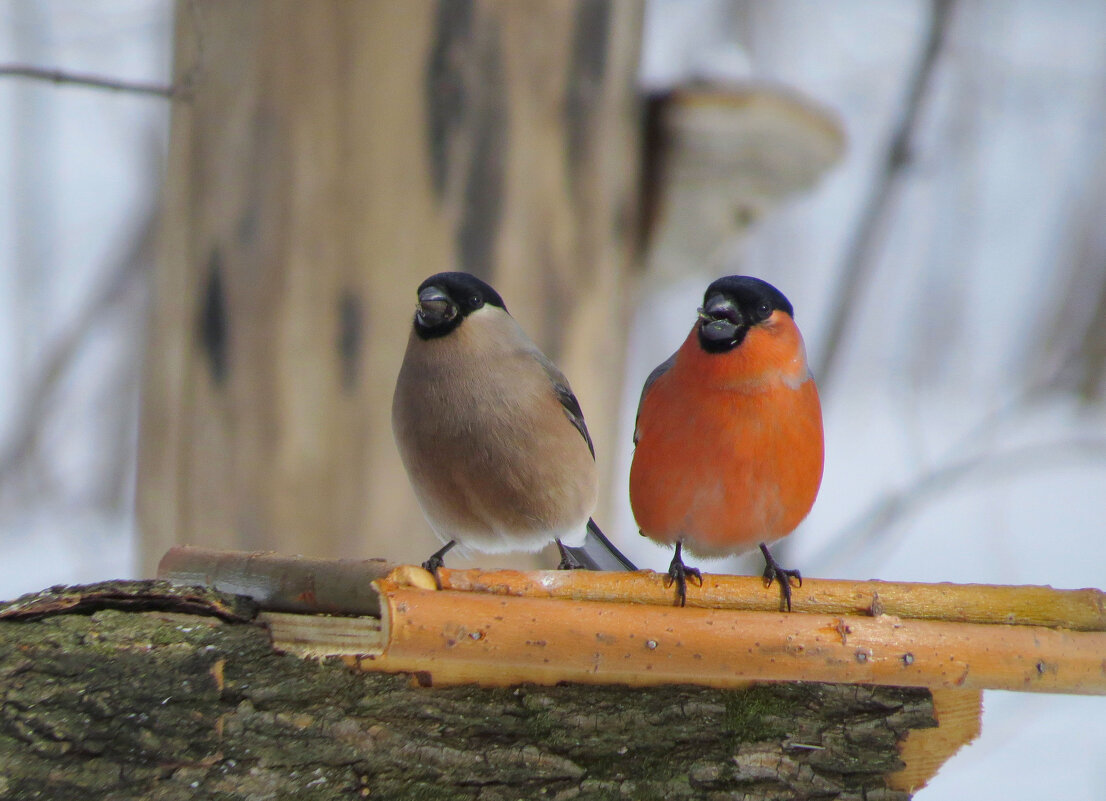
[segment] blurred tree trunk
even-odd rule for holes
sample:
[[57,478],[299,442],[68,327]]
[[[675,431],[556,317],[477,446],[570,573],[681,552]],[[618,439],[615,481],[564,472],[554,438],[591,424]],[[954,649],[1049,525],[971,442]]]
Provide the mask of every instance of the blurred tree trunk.
[[626,279],[635,235],[638,141],[635,83],[642,6],[604,0],[375,3],[197,0],[177,7],[175,74],[191,94],[173,109],[162,243],[145,376],[137,500],[145,570],[173,543],[411,560],[424,558],[435,543],[418,510],[392,442],[389,399],[407,339],[416,285],[429,274],[452,267],[472,272],[495,284],[522,325],[570,377],[587,415],[605,476],[613,459],[623,327]]

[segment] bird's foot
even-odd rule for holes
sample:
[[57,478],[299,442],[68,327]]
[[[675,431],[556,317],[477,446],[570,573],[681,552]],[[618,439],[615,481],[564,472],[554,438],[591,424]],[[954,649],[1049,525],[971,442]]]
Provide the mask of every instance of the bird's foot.
[[784,605],[788,612],[792,611],[792,579],[796,580],[798,588],[802,586],[802,579],[800,571],[796,569],[785,569],[774,559],[765,543],[761,543],[759,547],[765,559],[765,568],[763,574],[766,588],[774,581],[779,583],[781,594],[781,612]]
[[586,566],[574,557],[565,547],[559,539],[555,540],[560,554],[560,561],[556,570],[573,570],[586,569]]
[[664,582],[666,587],[671,586],[674,582],[677,587],[677,600],[675,604],[682,607],[686,605],[686,592],[688,579],[694,580],[697,586],[702,587],[701,570],[686,566],[682,560],[682,542],[677,542],[674,556]]
[[438,574],[438,570],[444,566],[444,556],[457,544],[455,540],[450,540],[447,544],[432,554],[421,566],[432,574],[439,589],[441,589],[441,583]]

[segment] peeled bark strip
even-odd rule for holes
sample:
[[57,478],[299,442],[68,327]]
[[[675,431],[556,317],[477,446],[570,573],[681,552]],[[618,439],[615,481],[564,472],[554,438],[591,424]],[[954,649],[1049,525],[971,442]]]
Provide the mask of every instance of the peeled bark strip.
[[[107,608],[87,614],[60,612],[39,618],[0,621],[0,799],[92,800],[142,797],[164,801],[211,798],[227,801],[263,798],[510,799],[908,799],[908,792],[887,790],[883,776],[900,767],[897,744],[909,730],[934,726],[928,691],[810,684],[767,685],[739,691],[680,686],[634,689],[620,686],[478,687],[422,688],[405,676],[354,673],[335,661],[317,662],[274,653],[266,630],[255,623],[226,621],[211,615],[183,614],[166,607],[152,612]],[[132,609],[141,609],[139,589],[131,585]]]
[[56,586],[40,592],[27,594],[9,602],[0,603],[0,620],[19,620],[36,619],[59,614],[90,614],[101,609],[119,609],[131,611],[171,611],[214,616],[228,621],[243,622],[255,619],[259,606],[254,600],[244,595],[230,595],[202,586],[179,586],[166,581],[108,581],[90,585]]

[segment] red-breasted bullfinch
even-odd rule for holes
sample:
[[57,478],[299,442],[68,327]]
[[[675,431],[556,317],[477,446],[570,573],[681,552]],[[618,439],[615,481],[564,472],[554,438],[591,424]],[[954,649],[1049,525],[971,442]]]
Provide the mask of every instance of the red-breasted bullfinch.
[[692,576],[701,584],[700,571],[683,565],[682,547],[701,557],[735,554],[758,544],[766,560],[765,582],[778,581],[786,608],[791,609],[791,578],[801,581],[799,571],[781,569],[766,545],[791,533],[811,510],[821,482],[824,452],[822,418],[818,393],[807,362],[803,340],[793,318],[793,306],[779,290],[758,278],[731,275],[713,282],[707,289],[696,322],[682,346],[647,378],[639,404],[630,477],[631,506],[641,533],[660,543],[676,545],[668,580],[677,584],[679,605],[686,601],[686,576]]
[[603,535],[590,518],[597,501],[598,479],[592,443],[580,406],[565,377],[528,337],[507,310],[500,295],[486,283],[468,273],[446,272],[430,276],[419,287],[414,322],[393,397],[392,416],[394,438],[425,517],[445,545],[423,564],[431,572],[440,567],[445,553],[456,544],[483,552],[536,551],[555,539],[561,551],[563,567],[632,571],[634,567]]

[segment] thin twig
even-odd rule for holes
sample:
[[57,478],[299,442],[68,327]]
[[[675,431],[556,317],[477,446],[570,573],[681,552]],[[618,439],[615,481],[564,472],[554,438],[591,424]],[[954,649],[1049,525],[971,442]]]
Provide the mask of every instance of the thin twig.
[[840,279],[836,282],[834,302],[830,305],[831,317],[814,372],[824,395],[833,377],[848,325],[855,319],[858,300],[875,267],[878,247],[895,211],[893,197],[898,178],[910,163],[920,112],[929,91],[935,66],[946,41],[955,0],[934,0],[920,59],[910,78],[902,111],[884,151],[881,167],[844,254]]
[[832,571],[847,563],[860,550],[886,536],[890,527],[909,515],[919,507],[946,492],[963,488],[966,479],[973,478],[977,481],[1001,479],[1054,467],[1058,463],[1082,462],[1091,459],[1106,466],[1106,440],[1089,440],[1082,438],[1035,444],[1001,452],[988,453],[954,460],[918,476],[907,486],[896,492],[886,494],[871,505],[868,510],[809,561],[821,571]]
[[49,69],[20,64],[0,64],[0,77],[15,77],[112,91],[158,97],[173,100],[187,97],[187,92],[179,86],[127,81],[86,74],[54,69]]
[[[919,471],[908,486],[896,493],[885,493],[871,503],[866,510],[832,539],[830,544],[810,560],[820,566],[841,564],[878,535],[883,546],[893,539],[891,525],[929,498],[910,498],[912,493],[924,490],[934,477],[939,476],[950,470],[959,474],[953,465],[954,456],[978,449],[983,441],[992,436],[1005,423],[1049,398],[1050,386],[1035,383],[987,414],[944,451],[950,456],[927,471]],[[789,542],[784,539],[776,548]],[[973,460],[976,464],[982,459]]]
[[[1026,374],[1066,390],[1090,403],[1101,402],[1106,383],[1106,299],[1106,229],[1102,225],[1102,209],[1106,202],[1106,154],[1100,147],[1100,132],[1091,126],[1093,141],[1084,151],[1092,156],[1081,160],[1094,162],[1074,184],[1072,193],[1079,198],[1057,238],[1060,254],[1054,261],[1066,272],[1062,282],[1056,278],[1057,270],[1050,264],[1040,272],[1049,279],[1042,286],[1058,291],[1036,324],[1031,323],[1032,330],[1044,332],[1030,340],[1031,349],[1024,356]],[[1095,106],[1087,111],[1087,119],[1096,120],[1106,116],[1106,76],[1102,76],[1093,95],[1098,98]]]
[[124,257],[87,302],[67,331],[58,338],[44,359],[41,368],[23,394],[21,403],[10,429],[14,432],[11,438],[0,447],[0,484],[9,479],[35,451],[49,407],[48,400],[69,370],[87,340],[88,334],[102,321],[104,314],[127,295],[137,279],[144,275],[149,265],[156,229],[158,209],[152,204],[149,213],[138,223],[132,243]]

